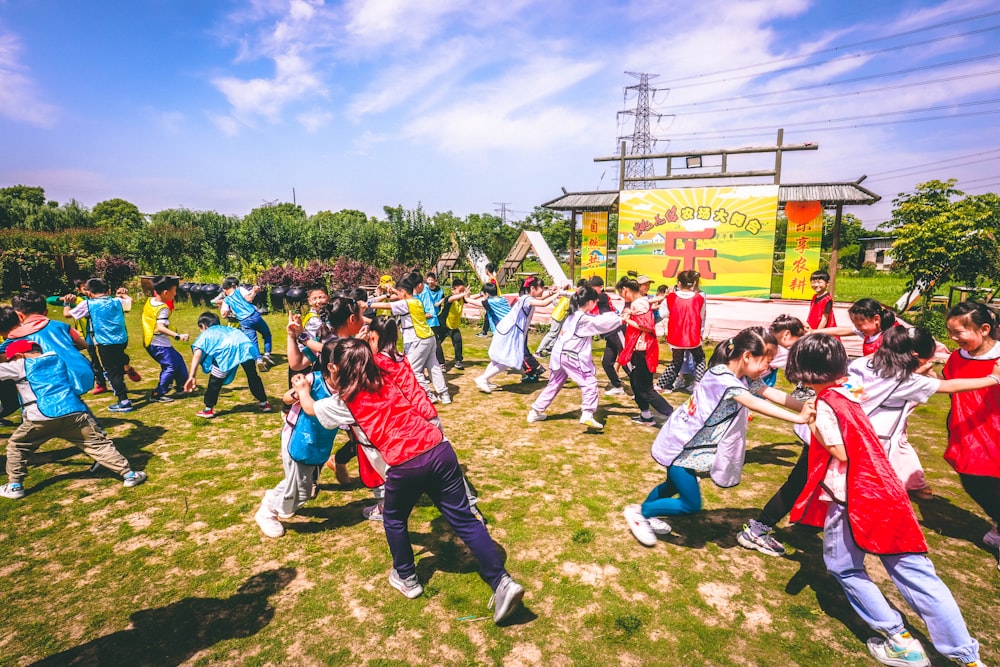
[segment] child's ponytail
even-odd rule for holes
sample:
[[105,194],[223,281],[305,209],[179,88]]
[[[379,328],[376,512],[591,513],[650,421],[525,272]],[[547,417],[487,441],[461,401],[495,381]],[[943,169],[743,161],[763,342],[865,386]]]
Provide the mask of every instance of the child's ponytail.
[[756,326],[744,329],[734,336],[720,343],[715,349],[708,365],[710,368],[721,364],[725,364],[747,352],[756,357],[766,355],[767,346],[777,346],[777,342],[774,336],[763,327]]
[[595,289],[588,285],[577,288],[570,300],[568,314],[572,314],[581,308],[581,306],[589,301],[597,301],[599,297]]
[[880,328],[883,332],[894,326],[896,321],[894,312],[888,307],[874,299],[865,297],[859,300],[853,304],[849,310],[849,314],[867,320],[872,320],[877,316],[880,320]]
[[904,380],[920,366],[920,358],[927,358],[917,352],[918,343],[923,336],[917,328],[908,330],[903,327],[894,327],[884,332],[881,346],[874,354],[870,362],[871,367],[880,377],[888,379]]

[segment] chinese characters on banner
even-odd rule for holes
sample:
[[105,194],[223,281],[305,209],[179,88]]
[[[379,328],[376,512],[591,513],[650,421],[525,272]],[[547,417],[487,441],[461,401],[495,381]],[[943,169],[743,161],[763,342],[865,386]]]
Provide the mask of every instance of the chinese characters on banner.
[[678,272],[694,269],[701,274],[700,289],[709,294],[766,298],[770,296],[773,264],[775,224],[778,198],[778,185],[768,186],[742,186],[623,191],[620,196],[618,247],[618,275],[630,270],[650,276],[655,284],[675,285]]
[[608,217],[608,212],[583,212],[582,217],[581,277],[588,278],[596,275],[607,281]]
[[823,208],[820,201],[810,202],[787,202],[785,208],[788,223],[785,258],[782,286],[782,299],[811,299],[813,292],[810,285],[810,275],[819,268],[823,218]]

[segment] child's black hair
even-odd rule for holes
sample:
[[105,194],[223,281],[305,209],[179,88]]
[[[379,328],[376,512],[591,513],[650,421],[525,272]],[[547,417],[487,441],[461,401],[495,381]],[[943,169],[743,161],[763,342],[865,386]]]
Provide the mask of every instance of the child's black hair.
[[813,272],[810,276],[810,281],[817,280],[822,280],[828,283],[830,282],[830,274],[825,270],[820,269]]
[[411,283],[415,289],[417,285],[424,283],[424,278],[418,271],[414,270],[409,273],[406,277]]
[[328,295],[329,294],[327,290],[324,286],[320,285],[314,285],[307,290],[307,298],[310,297],[313,293],[318,291]]
[[485,271],[491,273],[495,273],[496,269],[495,265],[491,262],[490,262],[485,265]]
[[788,331],[792,336],[801,337],[805,335],[806,331],[804,323],[798,318],[794,316],[786,314],[781,314],[773,320],[769,328],[770,332],[775,336],[784,331]]
[[603,279],[599,276],[595,275],[588,280],[588,284],[593,287],[603,287],[605,283]]
[[787,379],[792,382],[812,385],[833,382],[847,374],[849,361],[843,345],[838,338],[824,334],[812,334],[800,338],[789,350],[785,371]]
[[876,316],[880,318],[880,328],[883,332],[895,325],[895,314],[891,309],[874,299],[865,297],[859,300],[852,305],[849,310],[849,314],[859,317],[866,320],[873,320]]
[[662,285],[658,285],[656,292],[657,295],[666,294],[666,293],[668,289],[668,285],[664,284],[660,284]]
[[777,342],[773,335],[761,326],[745,328],[737,334],[717,346],[708,364],[710,368],[720,364],[725,364],[747,352],[753,357],[765,356],[768,346],[777,346]]
[[583,305],[589,301],[597,301],[599,296],[596,290],[588,284],[577,289],[570,299],[569,309],[569,313],[573,313],[580,309]]
[[178,279],[170,276],[157,275],[153,277],[151,282],[154,293],[159,294],[179,285]]
[[946,317],[946,321],[955,318],[968,319],[975,328],[978,328],[985,324],[990,325],[989,336],[996,340],[1000,340],[1000,332],[998,332],[997,319],[993,312],[984,303],[972,301],[963,301],[949,310]]
[[358,301],[363,301],[367,302],[369,296],[368,291],[362,288],[358,287],[349,291],[349,295],[353,300]]
[[452,278],[451,287],[453,288],[467,285],[463,279],[459,277]]
[[412,294],[415,288],[416,283],[412,282],[411,275],[408,275],[398,280],[395,284],[396,289],[402,290],[409,294]]
[[398,362],[402,361],[405,357],[398,352],[398,345],[399,329],[397,320],[393,317],[377,316],[369,325],[369,331],[375,333],[377,337],[377,344],[376,348],[379,353],[385,354]]
[[332,355],[332,362],[337,368],[337,380],[338,392],[345,402],[351,402],[361,391],[378,392],[383,387],[382,374],[375,362],[373,353],[367,342],[353,338],[341,338],[336,343]]
[[13,307],[6,305],[4,305],[0,307],[0,335],[5,337],[10,331],[18,326],[21,320]]
[[12,298],[12,305],[14,310],[24,315],[35,314],[47,315],[48,311],[45,297],[36,291],[28,290],[20,293]]
[[699,272],[692,270],[683,271],[678,274],[677,279],[678,284],[686,288],[692,287],[697,283],[701,276]]
[[428,272],[425,276],[425,280],[427,278],[432,278],[436,280],[437,280],[437,275],[435,272],[431,271],[432,272]]
[[230,276],[225,278],[222,284],[223,289],[230,289],[239,287],[240,283],[239,279],[234,276]]
[[95,294],[106,294],[110,291],[107,284],[102,278],[91,278],[86,281],[85,287],[86,291]]
[[496,284],[489,282],[482,285],[482,291],[489,296],[498,296],[499,293]]
[[929,331],[923,328],[894,327],[884,333],[881,345],[872,357],[869,363],[872,369],[882,378],[904,380],[918,368],[922,359],[927,359],[933,356],[935,343]]
[[352,315],[360,317],[358,304],[356,300],[348,296],[338,295],[321,307],[318,313],[322,323],[318,335],[319,340],[325,340],[336,335],[336,331],[343,327]]
[[206,311],[204,312],[198,317],[197,324],[200,327],[208,328],[214,326],[220,325],[220,319],[215,313]]
[[545,285],[543,280],[537,276],[532,276],[525,280],[519,291],[520,295],[528,294],[532,288],[543,288]]
[[617,287],[617,291],[620,293],[622,289],[627,289],[633,292],[638,293],[640,289],[640,285],[635,279],[627,278],[620,281]]
[[577,281],[576,286],[577,288],[590,285],[589,284],[589,280],[586,278],[582,278]]
[[329,366],[333,359],[333,354],[339,339],[335,337],[325,341],[320,352],[319,361],[320,371],[325,379],[331,380],[331,372]]

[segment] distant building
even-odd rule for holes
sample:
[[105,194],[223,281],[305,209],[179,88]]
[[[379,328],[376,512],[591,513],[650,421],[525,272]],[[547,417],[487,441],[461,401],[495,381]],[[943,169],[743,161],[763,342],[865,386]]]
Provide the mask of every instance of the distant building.
[[866,264],[874,264],[876,269],[880,271],[890,271],[894,262],[891,253],[892,245],[896,238],[892,236],[883,236],[881,237],[867,237],[858,239],[862,249],[863,254],[862,259],[862,267]]

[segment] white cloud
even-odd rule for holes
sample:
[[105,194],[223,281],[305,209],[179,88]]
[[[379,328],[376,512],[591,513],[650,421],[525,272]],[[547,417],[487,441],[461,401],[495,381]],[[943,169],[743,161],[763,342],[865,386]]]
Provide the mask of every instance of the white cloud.
[[466,9],[475,10],[475,3],[471,4],[466,0],[423,0],[416,2],[409,0],[352,0],[346,3],[347,16],[346,29],[355,48],[371,50],[388,45],[404,45],[409,49],[419,48],[429,39],[440,33],[445,18]]
[[43,127],[51,127],[55,125],[58,115],[56,107],[42,100],[35,83],[19,60],[22,49],[19,38],[12,33],[0,34],[0,115],[16,121]]
[[238,120],[230,116],[210,113],[208,115],[210,120],[225,136],[230,137],[236,136],[240,132],[241,124]]
[[313,133],[328,125],[333,118],[333,113],[326,111],[317,109],[298,114],[296,118],[302,127],[309,133]]

